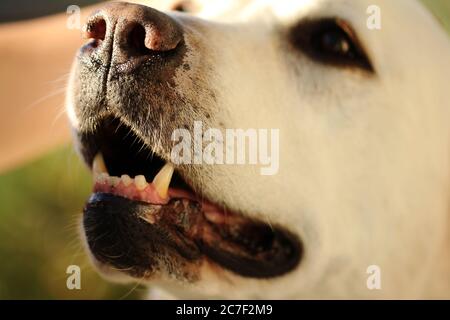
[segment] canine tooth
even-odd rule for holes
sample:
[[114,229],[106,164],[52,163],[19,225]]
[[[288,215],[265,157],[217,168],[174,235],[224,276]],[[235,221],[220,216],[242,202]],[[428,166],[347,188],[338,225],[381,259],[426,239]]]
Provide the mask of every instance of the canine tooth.
[[139,175],[135,177],[135,184],[138,190],[143,191],[147,186],[148,185],[146,181],[145,176],[141,175]]
[[154,186],[155,184],[155,188],[161,198],[165,199],[168,195],[168,190],[174,170],[174,168],[172,164],[167,163],[159,172],[154,178],[153,181]]
[[121,178],[121,180],[125,186],[128,186],[132,184],[133,183],[133,179],[131,179],[131,177],[127,175],[122,175]]
[[96,173],[108,173],[104,160],[103,156],[101,152],[98,152],[94,158],[93,163],[93,172]]

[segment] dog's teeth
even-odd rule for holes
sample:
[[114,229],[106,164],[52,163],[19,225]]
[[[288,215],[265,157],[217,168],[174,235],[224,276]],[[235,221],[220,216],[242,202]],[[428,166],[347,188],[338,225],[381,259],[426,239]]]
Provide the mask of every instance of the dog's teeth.
[[159,172],[153,179],[153,183],[158,194],[161,198],[166,199],[168,195],[168,191],[171,180],[174,170],[174,168],[172,164],[167,163]]
[[110,180],[112,186],[117,187],[121,181],[121,178],[117,177],[111,177]]
[[133,179],[130,176],[126,175],[122,175],[121,178],[122,183],[126,186],[128,186],[132,184],[133,183]]
[[95,175],[95,182],[98,183],[103,184],[107,182],[108,182],[109,175],[106,173],[98,173],[96,174]]
[[139,176],[136,176],[134,180],[135,180],[135,184],[137,189],[141,191],[145,189],[148,185],[148,183],[146,181],[145,176],[141,175],[137,175]]
[[99,152],[94,158],[93,162],[93,166],[92,168],[94,173],[98,174],[103,173],[108,173],[104,160],[103,155]]

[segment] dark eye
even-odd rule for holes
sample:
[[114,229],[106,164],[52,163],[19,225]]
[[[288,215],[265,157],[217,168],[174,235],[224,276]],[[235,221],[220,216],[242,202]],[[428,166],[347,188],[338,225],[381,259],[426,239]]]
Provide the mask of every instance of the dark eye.
[[347,57],[351,59],[355,57],[355,51],[352,45],[351,41],[345,33],[338,29],[333,29],[329,30],[326,30],[314,36],[313,43],[314,48],[324,54],[328,54],[338,56]]
[[344,67],[357,67],[372,72],[374,71],[372,65],[352,28],[344,21],[337,19],[330,18],[316,21],[303,21],[290,30],[290,40],[293,46],[305,53],[313,59],[319,62]]

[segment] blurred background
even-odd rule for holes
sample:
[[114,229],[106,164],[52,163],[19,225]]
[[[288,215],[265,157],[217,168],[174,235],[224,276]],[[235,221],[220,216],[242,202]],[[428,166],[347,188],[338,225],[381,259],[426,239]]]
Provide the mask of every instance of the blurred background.
[[[0,299],[125,299],[140,298],[145,292],[145,288],[133,285],[113,285],[99,277],[91,265],[80,240],[78,231],[82,208],[91,190],[91,178],[87,170],[77,157],[71,146],[67,145],[55,150],[44,157],[14,170],[0,175]],[[99,1],[80,0],[76,1],[57,0],[0,0],[0,23],[28,19],[55,13],[65,12],[68,5],[85,6]],[[450,0],[422,0],[441,21],[450,32]],[[81,290],[68,290],[66,286],[66,268],[70,265],[77,265],[81,267]]]

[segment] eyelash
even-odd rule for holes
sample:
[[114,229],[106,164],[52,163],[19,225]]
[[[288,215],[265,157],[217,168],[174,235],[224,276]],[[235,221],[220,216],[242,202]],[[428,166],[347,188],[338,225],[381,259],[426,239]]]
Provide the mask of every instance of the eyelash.
[[348,67],[359,68],[367,71],[373,73],[374,69],[368,57],[356,36],[348,23],[339,19],[331,18],[326,19],[302,21],[290,30],[289,39],[294,48],[300,50],[314,60],[321,63],[341,67]]

